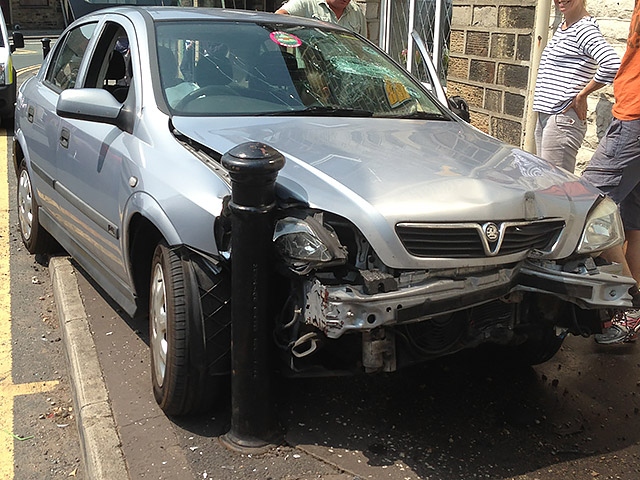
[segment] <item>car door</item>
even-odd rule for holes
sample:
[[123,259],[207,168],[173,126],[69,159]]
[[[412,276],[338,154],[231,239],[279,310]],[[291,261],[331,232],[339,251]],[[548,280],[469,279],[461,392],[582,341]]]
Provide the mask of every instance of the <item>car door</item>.
[[[60,118],[57,154],[58,181],[66,193],[61,207],[64,211],[65,226],[77,244],[76,256],[81,256],[83,265],[94,275],[108,282],[126,295],[129,291],[127,272],[123,256],[122,221],[121,214],[130,190],[128,180],[136,175],[131,170],[130,151],[135,149],[135,137],[112,125],[70,118]],[[133,38],[133,26],[121,17],[108,16],[102,23],[84,67],[81,88],[106,88],[122,105],[126,102],[129,108],[135,108],[136,98],[134,91],[135,77],[131,78],[131,61],[137,58]]]
[[[426,45],[415,29],[411,34],[414,43],[417,50],[416,55],[408,55],[408,59],[413,59],[413,61],[407,61],[407,67],[412,74],[422,82],[424,86],[432,92],[438,99],[441,103],[449,108],[456,114],[465,121],[470,122],[470,116],[468,102],[459,96],[448,98],[430,54]],[[414,46],[412,43],[410,51]]]
[[39,196],[38,201],[48,215],[58,220],[60,219],[59,205],[60,201],[59,194],[54,188],[58,172],[56,160],[60,133],[60,119],[56,114],[56,105],[58,97],[63,90],[74,87],[88,46],[98,22],[89,22],[75,27],[60,38],[44,63],[43,67],[36,78],[30,80],[25,87],[25,91],[18,107],[21,111],[20,133],[28,140],[27,144],[29,149],[27,153],[32,171],[32,181]]

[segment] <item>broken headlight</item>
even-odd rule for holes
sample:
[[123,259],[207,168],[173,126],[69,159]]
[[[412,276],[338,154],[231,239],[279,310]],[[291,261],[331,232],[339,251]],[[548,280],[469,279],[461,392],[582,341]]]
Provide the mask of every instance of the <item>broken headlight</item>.
[[576,252],[582,254],[595,252],[607,249],[624,242],[624,230],[617,206],[611,199],[605,197],[602,201],[597,204],[588,215],[579,245]]
[[273,238],[276,249],[289,268],[297,274],[304,275],[317,268],[345,264],[347,257],[346,249],[341,245],[332,227],[324,225],[313,217],[308,216],[303,219],[294,217],[286,217],[277,221],[275,226]]

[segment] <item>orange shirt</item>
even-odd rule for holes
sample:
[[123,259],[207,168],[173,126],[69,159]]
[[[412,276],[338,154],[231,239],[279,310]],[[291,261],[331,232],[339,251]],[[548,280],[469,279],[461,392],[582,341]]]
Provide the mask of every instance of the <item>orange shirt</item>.
[[625,53],[621,61],[621,65],[613,82],[615,101],[612,111],[614,117],[620,120],[633,120],[640,119],[640,4],[639,0],[635,0],[635,5],[630,24],[630,29]]

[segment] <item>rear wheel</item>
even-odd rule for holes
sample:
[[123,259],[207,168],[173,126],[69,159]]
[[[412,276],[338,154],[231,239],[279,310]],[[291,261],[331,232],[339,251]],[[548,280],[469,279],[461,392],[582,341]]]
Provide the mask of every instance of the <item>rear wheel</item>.
[[40,225],[38,214],[38,205],[34,195],[33,189],[29,173],[25,165],[23,164],[19,168],[17,191],[17,203],[20,234],[23,242],[28,251],[33,254],[46,253],[52,250],[55,242],[48,232]]
[[[228,376],[220,374],[220,370],[213,372],[207,359],[212,356],[219,357],[226,353],[218,351],[221,347],[208,339],[206,321],[213,313],[204,311],[202,299],[198,292],[198,283],[194,277],[190,260],[182,258],[162,241],[155,249],[151,266],[151,278],[149,296],[149,314],[152,379],[154,395],[159,405],[165,413],[172,415],[185,415],[199,412],[212,408],[217,398],[222,392],[226,392]],[[226,315],[228,307],[217,311],[220,315]]]

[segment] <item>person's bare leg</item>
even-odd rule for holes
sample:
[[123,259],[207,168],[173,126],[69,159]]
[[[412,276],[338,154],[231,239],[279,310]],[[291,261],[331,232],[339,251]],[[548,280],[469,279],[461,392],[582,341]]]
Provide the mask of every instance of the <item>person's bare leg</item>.
[[[597,343],[604,344],[615,344],[630,341],[635,334],[627,325],[627,317],[625,312],[621,316],[619,311],[611,319],[611,321],[603,323],[602,333],[597,334],[593,337]],[[622,266],[622,274],[626,276],[634,278],[638,283],[638,277],[634,277],[626,256],[632,251],[637,251],[640,246],[640,236],[632,234],[626,237],[625,243],[602,252],[601,256],[607,261],[617,263]],[[632,259],[635,266],[640,266],[640,253]],[[628,292],[634,297],[633,286]],[[637,234],[640,232],[633,232]],[[637,285],[635,289],[637,292]]]
[[625,232],[626,240],[626,251],[625,256],[627,265],[631,275],[636,281],[636,282],[640,284],[640,230],[628,230]]
[[[623,245],[619,245],[602,252],[601,257],[608,261],[618,263],[622,266],[623,272],[622,270],[623,275],[627,276],[632,277],[637,281],[637,277],[633,276],[631,270],[624,252]],[[640,234],[640,231],[635,232]],[[640,254],[638,259],[640,261]],[[638,246],[640,247],[640,243]],[[639,239],[640,242],[640,236]]]

